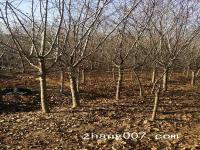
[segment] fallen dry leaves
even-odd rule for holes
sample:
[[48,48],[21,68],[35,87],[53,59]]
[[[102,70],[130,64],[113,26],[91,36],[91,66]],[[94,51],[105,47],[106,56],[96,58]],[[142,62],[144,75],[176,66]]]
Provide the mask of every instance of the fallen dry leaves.
[[[197,89],[193,89],[188,85],[176,84],[170,83],[170,88],[168,92],[162,94],[157,119],[154,123],[149,120],[153,106],[153,96],[148,94],[145,100],[138,97],[137,85],[132,86],[130,81],[127,79],[122,92],[122,98],[119,102],[114,100],[114,93],[115,89],[114,84],[109,77],[98,77],[98,81],[95,77],[88,78],[87,85],[81,85],[81,107],[76,109],[71,109],[70,93],[68,96],[60,95],[57,88],[55,76],[48,76],[48,81],[53,80],[48,83],[49,99],[52,113],[46,114],[41,114],[38,95],[34,95],[29,97],[25,96],[18,97],[18,101],[11,95],[4,96],[4,100],[0,105],[0,149],[46,149],[69,150],[67,149],[81,150],[100,149],[104,150],[108,149],[117,150],[135,149],[156,150],[169,149],[173,150],[178,149],[200,149],[200,94]],[[123,138],[117,139],[100,139],[96,138],[84,139],[87,134],[91,135],[93,133],[98,135],[103,134],[124,134],[125,132],[138,133],[144,132],[147,134],[141,139],[136,140]],[[7,80],[4,79],[0,84],[1,87],[18,85],[23,83],[32,88],[38,91],[38,86],[34,78],[19,77]],[[157,134],[161,135],[170,134],[179,134],[179,139],[154,139]],[[148,85],[145,89],[147,94],[148,92]],[[174,80],[178,80],[177,75]],[[67,86],[65,91],[69,91]]]

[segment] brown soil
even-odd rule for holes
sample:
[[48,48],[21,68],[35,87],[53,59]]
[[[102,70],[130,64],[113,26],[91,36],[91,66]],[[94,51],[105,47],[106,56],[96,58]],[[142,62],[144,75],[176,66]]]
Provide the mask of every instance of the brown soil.
[[[194,88],[189,85],[189,80],[179,73],[174,74],[170,77],[169,88],[167,92],[161,94],[157,118],[155,122],[147,121],[151,116],[153,105],[153,101],[154,95],[150,94],[151,85],[150,80],[146,73],[142,75],[142,82],[144,85],[146,98],[139,98],[139,89],[136,83],[131,81],[129,73],[125,75],[125,80],[123,84],[122,97],[119,101],[114,100],[115,94],[115,84],[112,80],[112,75],[105,73],[90,73],[85,84],[80,85],[81,108],[71,109],[71,100],[67,79],[65,85],[65,90],[66,94],[63,95],[59,94],[59,81],[55,75],[48,75],[48,98],[51,108],[51,113],[47,114],[41,114],[40,109],[38,80],[31,76],[27,75],[20,75],[10,78],[0,78],[0,88],[19,86],[32,88],[37,94],[29,96],[19,96],[9,95],[3,96],[3,102],[0,102],[0,149],[37,149],[42,150],[46,149],[73,150],[85,149],[92,150],[100,149],[105,150],[129,150],[127,149],[146,150],[150,149],[155,150],[171,149],[174,150],[188,149],[200,149],[200,85],[197,79],[197,84]],[[112,134],[127,135],[119,139],[107,137]],[[127,132],[132,133],[133,138],[129,137]],[[138,134],[137,140],[133,139]],[[145,134],[142,139],[143,131]]]

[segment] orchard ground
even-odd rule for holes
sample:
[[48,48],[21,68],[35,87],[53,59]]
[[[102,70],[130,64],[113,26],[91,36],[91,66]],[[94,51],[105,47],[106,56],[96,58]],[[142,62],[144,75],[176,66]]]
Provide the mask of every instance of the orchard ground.
[[150,93],[152,85],[151,82],[151,74],[147,72],[140,74],[145,92],[145,98],[139,97],[139,90],[136,79],[132,81],[130,73],[125,73],[122,90],[121,99],[117,101],[115,99],[115,93],[116,85],[112,78],[112,73],[94,72],[88,72],[86,75],[86,84],[80,84],[81,107],[73,109],[71,107],[71,100],[67,77],[65,83],[65,94],[59,94],[59,84],[58,75],[54,74],[48,75],[47,84],[48,82],[48,100],[50,103],[51,113],[47,114],[40,113],[39,90],[39,81],[32,76],[25,74],[0,77],[0,88],[11,87],[25,87],[32,88],[37,94],[26,96],[4,95],[3,100],[0,104],[0,149],[62,149],[66,150],[77,149],[100,149],[104,150],[109,149],[123,150],[134,149],[156,149],[160,150],[165,149],[200,149],[200,83],[198,77],[194,88],[190,84],[190,79],[186,77],[183,73],[178,72],[174,73],[170,76],[168,91],[161,93],[160,98],[158,112],[155,123],[150,121],[154,103],[154,95]]

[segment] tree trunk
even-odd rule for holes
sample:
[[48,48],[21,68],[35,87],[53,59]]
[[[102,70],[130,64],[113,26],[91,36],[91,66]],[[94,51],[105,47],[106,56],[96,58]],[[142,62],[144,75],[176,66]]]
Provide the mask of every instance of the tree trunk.
[[156,69],[154,66],[152,74],[152,83],[154,83],[156,79],[156,72],[157,74]]
[[82,82],[84,85],[85,81],[85,69],[83,67],[81,75],[82,77]]
[[154,121],[155,120],[157,111],[159,99],[160,91],[160,87],[156,90],[155,94],[155,98],[153,111],[151,121]]
[[185,67],[184,69],[183,67],[182,75],[184,76],[186,71]]
[[117,85],[116,96],[116,100],[119,100],[120,98],[121,89],[122,83],[122,77],[123,75],[121,65],[118,69],[118,74]]
[[157,79],[153,84],[151,91],[151,94],[153,94],[156,86],[156,84],[158,81]]
[[40,92],[41,102],[42,112],[44,113],[48,113],[50,112],[47,100],[46,81],[46,72],[44,59],[41,58],[39,61],[40,67],[40,71],[39,69],[40,73]]
[[90,70],[93,70],[94,68],[93,63],[94,62],[90,61]]
[[114,67],[113,66],[112,73],[112,77],[114,82],[116,82],[115,71]]
[[110,64],[108,63],[107,69],[108,67],[108,73],[110,70]]
[[172,78],[172,76],[174,72],[173,70],[175,70],[173,68],[169,70],[168,73],[168,80],[171,80]]
[[133,71],[137,80],[140,91],[140,97],[144,97],[144,94],[142,84],[137,73],[134,71]]
[[163,82],[163,91],[167,91],[168,87],[168,79],[169,69],[167,68],[164,69]]
[[194,86],[195,84],[195,71],[192,71],[191,80],[191,85]]
[[133,70],[132,68],[130,72],[131,74],[131,81],[133,82],[134,81],[133,74]]
[[189,77],[190,67],[188,65],[186,75],[187,79]]
[[199,75],[200,69],[198,69],[196,75],[197,78]]
[[25,73],[26,69],[25,71],[25,63],[21,54],[20,52],[19,54],[22,66],[22,68],[21,72],[24,73]]
[[78,68],[77,76],[76,80],[76,84],[77,92],[79,92],[79,86],[80,74],[80,69]]
[[12,70],[11,68],[12,68],[10,63],[8,69],[10,74]]
[[79,97],[77,89],[77,85],[75,84],[77,84],[76,77],[75,73],[74,68],[71,68],[69,75],[70,82],[70,86],[72,99],[72,108],[75,108],[79,106],[80,105],[79,101]]
[[60,79],[60,93],[62,94],[64,91],[64,71],[62,69]]

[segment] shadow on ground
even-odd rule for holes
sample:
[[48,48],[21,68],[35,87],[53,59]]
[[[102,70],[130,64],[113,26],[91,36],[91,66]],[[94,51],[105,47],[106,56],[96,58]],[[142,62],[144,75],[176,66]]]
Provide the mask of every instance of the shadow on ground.
[[29,112],[37,110],[40,108],[40,104],[38,92],[33,92],[32,94],[28,95],[13,94],[9,94],[3,95],[3,101],[0,102],[0,114],[3,113],[8,113],[25,112]]

